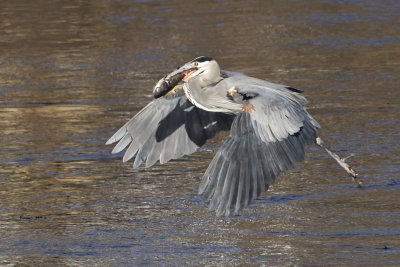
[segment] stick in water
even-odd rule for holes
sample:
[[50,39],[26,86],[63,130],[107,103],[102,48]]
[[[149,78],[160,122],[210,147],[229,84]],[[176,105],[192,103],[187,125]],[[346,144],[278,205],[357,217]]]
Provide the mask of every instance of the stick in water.
[[355,156],[353,155],[349,155],[351,156],[341,159],[338,155],[327,148],[324,144],[323,140],[319,137],[317,137],[315,141],[316,141],[316,144],[325,150],[333,159],[337,161],[340,166],[345,169],[347,173],[351,176],[354,182],[360,187],[362,186],[362,182],[358,177],[358,173],[350,166],[344,161],[350,157]]

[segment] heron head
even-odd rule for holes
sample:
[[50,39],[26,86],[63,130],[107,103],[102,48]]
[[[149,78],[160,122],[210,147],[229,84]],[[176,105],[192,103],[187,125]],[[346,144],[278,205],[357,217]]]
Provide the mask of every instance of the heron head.
[[218,63],[214,59],[209,57],[201,56],[189,62],[178,68],[159,81],[156,85],[153,92],[155,98],[161,97],[173,91],[185,82],[196,78],[196,81],[200,87],[206,86],[217,81],[220,76],[220,69]]

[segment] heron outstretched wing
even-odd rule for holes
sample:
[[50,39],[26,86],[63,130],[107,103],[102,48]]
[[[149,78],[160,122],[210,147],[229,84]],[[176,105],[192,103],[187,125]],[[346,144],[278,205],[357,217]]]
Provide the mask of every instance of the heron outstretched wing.
[[285,90],[274,90],[262,84],[252,83],[247,83],[243,89],[237,88],[237,96],[232,100],[243,103],[243,111],[238,114],[232,124],[231,135],[222,145],[203,176],[199,192],[204,194],[204,198],[210,201],[209,208],[216,211],[218,216],[224,215],[228,216],[233,212],[237,212],[244,206],[249,204],[272,184],[277,176],[282,172],[292,168],[297,163],[303,160],[306,148],[314,141],[317,136],[316,128],[318,124],[308,113],[303,106],[306,100],[295,93]]
[[219,131],[229,129],[234,117],[233,115],[205,111],[193,106],[183,93],[177,90],[176,96],[169,95],[154,100],[145,107],[123,126],[108,140],[106,144],[110,144],[119,141],[117,145],[113,149],[112,153],[117,153],[128,147],[123,158],[124,163],[135,156],[134,167],[137,168],[143,161],[149,167],[156,163],[158,159],[162,165],[172,159],[176,159],[195,152],[200,147],[205,144],[206,140],[211,138]]

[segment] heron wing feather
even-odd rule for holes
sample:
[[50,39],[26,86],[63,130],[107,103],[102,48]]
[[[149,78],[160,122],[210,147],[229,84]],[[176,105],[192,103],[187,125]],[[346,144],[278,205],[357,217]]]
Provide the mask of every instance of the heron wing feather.
[[210,210],[216,210],[218,216],[223,215],[227,216],[238,211],[250,203],[269,187],[280,173],[293,168],[295,164],[303,160],[306,148],[317,138],[317,129],[318,125],[303,107],[304,102],[301,96],[297,101],[297,96],[285,97],[286,92],[293,93],[286,90],[281,94],[275,90],[271,90],[253,84],[253,86],[248,86],[246,90],[238,90],[242,94],[257,92],[258,96],[248,101],[254,106],[254,110],[240,112],[232,123],[230,136],[222,145],[202,178],[202,183],[199,190],[200,194],[204,193],[205,199],[210,200]]
[[176,159],[183,156],[194,152],[217,133],[222,130],[228,130],[233,119],[232,115],[204,111],[192,105],[187,99],[185,95],[173,98],[160,98],[153,101],[146,106],[141,110],[109,139],[106,144],[110,144],[118,142],[111,153],[117,153],[128,147],[123,158],[124,163],[135,156],[134,167],[138,167],[142,162],[146,162],[146,167],[150,167],[159,160],[162,164],[167,162],[172,159]]

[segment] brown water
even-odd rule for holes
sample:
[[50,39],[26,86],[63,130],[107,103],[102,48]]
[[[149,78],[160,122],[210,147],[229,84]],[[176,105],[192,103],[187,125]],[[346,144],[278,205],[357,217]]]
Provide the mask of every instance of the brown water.
[[[161,265],[238,265],[245,266],[329,265],[400,266],[400,5],[398,1],[336,1],[332,0],[310,1],[208,1],[99,1],[69,0],[43,1],[0,1],[0,265],[47,266],[63,265],[82,266]],[[175,67],[200,55],[213,56],[223,68],[303,89],[309,101],[308,110],[322,124],[321,136],[341,155],[357,154],[350,161],[358,170],[366,186],[360,190],[327,154],[316,147],[311,148],[304,162],[278,178],[276,184],[254,204],[232,218],[216,218],[196,193],[201,176],[213,156],[209,147],[189,157],[152,168],[134,170],[131,163],[122,164],[121,155],[110,156],[111,147],[104,146],[105,141],[131,116],[150,101],[152,88],[156,81]],[[221,136],[213,142],[218,145],[225,136]]]

